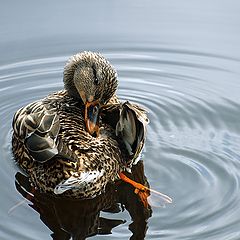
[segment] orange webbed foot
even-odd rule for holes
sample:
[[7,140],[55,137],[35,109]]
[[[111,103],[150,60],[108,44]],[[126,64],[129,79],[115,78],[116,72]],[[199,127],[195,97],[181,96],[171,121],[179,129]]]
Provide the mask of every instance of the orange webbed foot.
[[147,198],[149,197],[150,193],[148,189],[148,188],[145,187],[140,189],[136,188],[135,187],[134,193],[138,195],[139,198],[143,204],[144,207],[147,208],[149,204]]
[[168,196],[164,194],[157,191],[151,189],[141,184],[136,182],[129,178],[123,173],[119,173],[120,178],[125,182],[129,183],[130,184],[135,188],[134,193],[138,195],[139,197],[139,198],[143,204],[143,205],[146,209],[149,205],[148,200],[147,198],[150,196],[151,192],[157,195],[160,199],[166,203],[172,203],[172,199]]
[[125,182],[129,183],[130,184],[135,188],[134,193],[138,195],[140,200],[141,200],[142,204],[143,202],[144,207],[148,207],[149,204],[148,203],[147,198],[150,194],[149,188],[148,188],[143,185],[132,180],[125,175],[126,174],[120,173],[119,175],[121,179]]

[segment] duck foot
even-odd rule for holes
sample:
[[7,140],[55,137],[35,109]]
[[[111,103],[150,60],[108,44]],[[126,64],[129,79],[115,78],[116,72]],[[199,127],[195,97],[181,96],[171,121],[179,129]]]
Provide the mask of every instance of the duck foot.
[[144,207],[147,208],[149,204],[148,203],[147,198],[149,197],[150,193],[150,189],[139,183],[138,183],[133,180],[129,178],[123,173],[121,173],[123,172],[119,173],[119,175],[122,181],[126,182],[130,184],[135,188],[134,193],[137,194],[140,200],[143,204]]

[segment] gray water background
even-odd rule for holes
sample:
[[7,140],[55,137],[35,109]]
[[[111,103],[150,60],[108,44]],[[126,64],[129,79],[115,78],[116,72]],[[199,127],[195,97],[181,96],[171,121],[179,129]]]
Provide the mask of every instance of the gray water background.
[[[84,50],[99,51],[114,65],[118,72],[120,83],[118,93],[122,100],[128,99],[148,108],[150,121],[146,145],[143,157],[145,164],[145,172],[152,187],[171,196],[175,202],[165,208],[153,208],[153,216],[149,219],[146,239],[227,239],[235,240],[240,239],[240,195],[239,191],[240,175],[240,103],[240,3],[236,0],[204,1],[176,0],[164,1],[148,0],[96,1],[58,1],[51,1],[0,1],[0,12],[0,139],[0,239],[50,239],[51,232],[41,221],[38,214],[25,203],[9,214],[8,210],[22,199],[14,187],[14,175],[18,170],[13,161],[11,153],[11,119],[17,109],[52,92],[62,88],[62,73],[64,65],[69,56]],[[128,221],[115,228],[111,236],[96,236],[91,239],[128,239],[131,235],[128,229],[131,219],[126,212],[118,213],[117,217]]]

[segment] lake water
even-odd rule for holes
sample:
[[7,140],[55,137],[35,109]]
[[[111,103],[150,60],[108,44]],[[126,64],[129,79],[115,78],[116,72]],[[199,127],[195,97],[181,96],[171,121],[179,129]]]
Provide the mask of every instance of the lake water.
[[[1,3],[0,12],[0,123],[0,166],[0,240],[53,239],[70,239],[71,231],[66,226],[80,226],[86,219],[79,207],[82,203],[64,203],[52,205],[42,195],[33,204],[27,200],[15,208],[11,208],[24,199],[20,189],[15,187],[15,174],[20,171],[15,164],[11,152],[11,122],[14,112],[19,108],[52,92],[63,88],[62,75],[64,65],[69,56],[84,50],[99,51],[114,65],[118,72],[120,82],[118,94],[122,100],[128,99],[144,106],[148,109],[150,121],[143,158],[147,179],[152,188],[165,193],[173,198],[173,203],[163,208],[152,207],[152,213],[145,218],[139,209],[130,214],[128,210],[102,212],[103,207],[97,200],[94,204],[97,218],[109,226],[108,231],[90,232],[94,236],[90,239],[129,239],[133,233],[132,239],[155,239],[171,240],[180,239],[222,239],[235,240],[240,239],[240,121],[240,2],[231,0],[211,1],[172,0],[168,1],[142,0],[124,1],[59,1],[6,1]],[[43,218],[44,206],[65,206],[67,212],[74,211],[70,218],[60,215],[56,218]],[[61,221],[64,217],[65,224],[59,224],[59,234],[52,235],[56,221]],[[73,234],[73,239],[83,239],[84,237]],[[136,201],[132,201],[130,206],[135,208]]]

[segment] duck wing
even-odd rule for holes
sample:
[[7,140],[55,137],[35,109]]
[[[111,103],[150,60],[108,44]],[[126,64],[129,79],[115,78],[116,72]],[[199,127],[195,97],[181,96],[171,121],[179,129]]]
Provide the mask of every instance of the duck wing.
[[143,148],[146,136],[146,126],[149,122],[146,111],[141,107],[135,104],[133,104],[127,101],[119,104],[110,104],[104,107],[103,112],[103,121],[107,122],[110,125],[114,128],[116,132],[116,136],[120,138],[123,142],[128,153],[129,157],[127,164],[130,168],[133,163],[136,163],[138,159]]
[[47,110],[41,100],[36,102],[32,103],[16,112],[14,116],[13,122],[14,136],[18,138],[19,141],[23,143],[26,148],[33,159],[39,162],[45,162],[52,158],[59,153],[57,146],[57,139],[60,128],[59,118],[56,112]]
[[127,102],[123,103],[121,108],[120,111],[120,115],[119,120],[116,126],[116,135],[121,137],[125,145],[130,157],[130,162],[127,164],[131,165],[131,164],[136,162],[138,159],[143,148],[146,136],[146,126],[149,122],[146,112],[144,109],[138,106],[127,101]]

